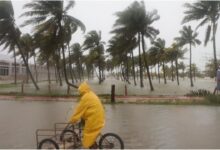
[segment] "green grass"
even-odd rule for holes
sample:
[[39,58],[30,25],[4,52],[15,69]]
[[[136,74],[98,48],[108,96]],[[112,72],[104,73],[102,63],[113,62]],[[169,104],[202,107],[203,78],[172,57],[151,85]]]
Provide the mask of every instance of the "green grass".
[[219,104],[220,106],[220,95],[208,95],[210,96],[206,96],[205,99],[206,101],[212,104]]
[[6,88],[14,88],[18,86],[19,85],[16,85],[12,83],[8,84],[0,84],[0,88],[3,88],[1,89]]

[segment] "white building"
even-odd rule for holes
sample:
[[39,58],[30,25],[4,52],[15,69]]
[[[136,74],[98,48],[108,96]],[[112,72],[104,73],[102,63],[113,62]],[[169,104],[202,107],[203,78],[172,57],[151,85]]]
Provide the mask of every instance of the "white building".
[[[15,69],[14,58],[9,56],[0,54],[0,80],[11,79],[13,79],[15,74]],[[22,61],[18,59],[16,59],[16,68],[17,78],[20,79],[25,79],[26,77],[26,68]],[[46,80],[47,78],[47,70],[46,66],[41,66],[37,65],[37,67],[38,79],[42,80]],[[34,77],[36,75],[35,68],[36,67],[32,64],[29,64],[29,67]],[[51,67],[50,70],[51,77],[54,78],[55,74],[55,72],[53,67]]]

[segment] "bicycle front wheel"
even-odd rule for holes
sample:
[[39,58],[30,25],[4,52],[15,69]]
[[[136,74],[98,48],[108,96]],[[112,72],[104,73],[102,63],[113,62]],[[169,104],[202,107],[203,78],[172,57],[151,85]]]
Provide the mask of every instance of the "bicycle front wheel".
[[99,141],[99,148],[102,149],[124,149],[124,143],[120,137],[116,134],[112,133],[107,133],[102,136],[101,137]]

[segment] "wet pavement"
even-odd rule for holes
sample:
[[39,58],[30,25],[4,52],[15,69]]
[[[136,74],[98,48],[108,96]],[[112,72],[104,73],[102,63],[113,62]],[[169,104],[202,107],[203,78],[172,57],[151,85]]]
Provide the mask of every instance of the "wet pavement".
[[[205,148],[207,149],[212,148],[220,149],[220,107],[208,106],[160,105],[122,104],[118,104],[116,105],[105,105],[106,115],[106,126],[103,132],[114,132],[121,136],[125,144],[125,148],[156,148],[167,149],[172,148],[179,149],[196,148],[200,149]],[[36,143],[35,130],[41,128],[53,128],[54,123],[59,122],[66,122],[71,114],[72,108],[75,104],[74,102],[62,102],[24,101],[0,101],[0,148],[36,148]]]

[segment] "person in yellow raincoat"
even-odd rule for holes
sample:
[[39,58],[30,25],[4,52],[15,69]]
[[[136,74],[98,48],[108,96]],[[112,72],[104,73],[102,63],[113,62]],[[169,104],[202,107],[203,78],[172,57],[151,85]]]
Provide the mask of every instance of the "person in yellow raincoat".
[[85,125],[83,131],[83,135],[82,144],[83,148],[89,148],[94,145],[97,137],[100,133],[105,124],[105,114],[104,109],[100,100],[94,92],[90,89],[89,85],[85,82],[84,82],[79,86],[78,90],[81,97],[78,105],[75,110],[75,111],[70,119],[69,123],[71,123],[73,124],[82,119],[85,121]]

